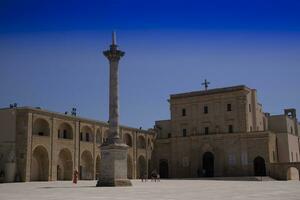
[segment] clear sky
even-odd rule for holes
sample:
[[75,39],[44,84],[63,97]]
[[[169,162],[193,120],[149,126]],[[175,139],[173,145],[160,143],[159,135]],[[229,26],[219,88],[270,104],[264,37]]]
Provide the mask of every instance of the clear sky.
[[224,87],[243,84],[258,90],[259,100],[263,104],[265,113],[280,114],[285,107],[294,107],[300,111],[300,0],[281,0],[220,0],[148,1],[101,0],[95,1],[87,0],[83,1],[9,0],[0,0],[0,108],[16,102],[21,106],[37,106],[50,110],[61,112],[68,111],[73,107],[77,107],[80,116],[104,121],[108,120],[108,62],[101,52],[107,49],[111,40],[111,31],[116,29],[118,46],[127,53],[120,63],[120,101],[121,123],[136,127],[151,128],[156,120],[169,118],[169,106],[167,100],[170,94],[204,89],[200,85],[206,77],[211,83],[210,88]]

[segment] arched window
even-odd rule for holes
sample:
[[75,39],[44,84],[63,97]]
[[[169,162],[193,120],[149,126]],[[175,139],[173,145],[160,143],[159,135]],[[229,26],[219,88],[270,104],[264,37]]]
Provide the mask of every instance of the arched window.
[[63,122],[65,123],[63,123],[59,126],[58,133],[58,138],[67,139],[73,139],[73,130],[71,126],[67,123]]
[[80,140],[82,141],[89,142],[93,142],[93,140],[92,129],[88,126],[84,126],[81,130],[80,136]]
[[139,136],[138,139],[138,147],[144,149],[146,148],[146,144],[145,139],[143,136]]
[[130,147],[132,147],[132,138],[130,134],[124,134],[123,141],[124,139],[125,144],[126,144]]
[[49,124],[45,119],[39,118],[40,119],[36,119],[33,126],[33,135],[45,136],[49,136],[50,134],[50,128]]

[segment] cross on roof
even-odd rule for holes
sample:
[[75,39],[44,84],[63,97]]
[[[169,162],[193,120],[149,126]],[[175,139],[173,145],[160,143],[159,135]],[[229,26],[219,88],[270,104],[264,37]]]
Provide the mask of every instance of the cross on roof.
[[201,84],[204,85],[205,89],[206,92],[208,88],[208,85],[211,83],[209,82],[205,79],[205,81]]

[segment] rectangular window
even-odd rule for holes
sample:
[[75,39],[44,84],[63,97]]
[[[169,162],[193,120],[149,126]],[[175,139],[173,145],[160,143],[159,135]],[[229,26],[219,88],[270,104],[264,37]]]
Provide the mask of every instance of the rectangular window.
[[204,131],[205,135],[207,135],[209,134],[209,127],[205,127],[205,133]]
[[182,116],[186,116],[186,109],[182,109]]
[[276,161],[275,152],[274,150],[273,152],[273,162],[275,162]]
[[182,133],[183,137],[186,137],[187,133],[187,129],[182,129]]
[[81,131],[80,136],[80,141],[83,141],[83,133]]
[[229,133],[233,133],[233,125],[229,125],[228,127],[228,131]]
[[60,129],[58,129],[58,138],[61,138]]
[[204,106],[204,114],[207,114],[208,112],[208,106]]
[[171,133],[168,133],[168,138],[171,138]]
[[293,163],[294,158],[293,160],[293,152],[291,152],[291,160]]
[[227,111],[232,111],[232,107],[231,104],[227,104]]
[[251,112],[251,104],[249,104],[249,112]]
[[45,134],[43,132],[39,132],[38,134],[39,136],[43,136]]

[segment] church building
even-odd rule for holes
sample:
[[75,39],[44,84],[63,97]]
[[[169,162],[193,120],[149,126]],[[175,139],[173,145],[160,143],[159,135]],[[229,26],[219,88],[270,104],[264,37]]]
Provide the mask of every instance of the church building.
[[[155,126],[158,133],[154,148],[153,167],[159,170],[161,177],[166,178],[186,178],[209,177],[260,176],[270,176],[281,179],[285,179],[284,173],[287,171],[281,169],[292,170],[297,174],[298,170],[288,168],[287,164],[294,163],[299,168],[299,135],[300,126],[297,120],[295,109],[286,109],[282,115],[276,115],[272,116],[264,112],[261,104],[259,103],[256,90],[242,85],[230,87],[170,95],[169,103],[171,119],[156,121]],[[278,163],[283,164],[278,167]]]

